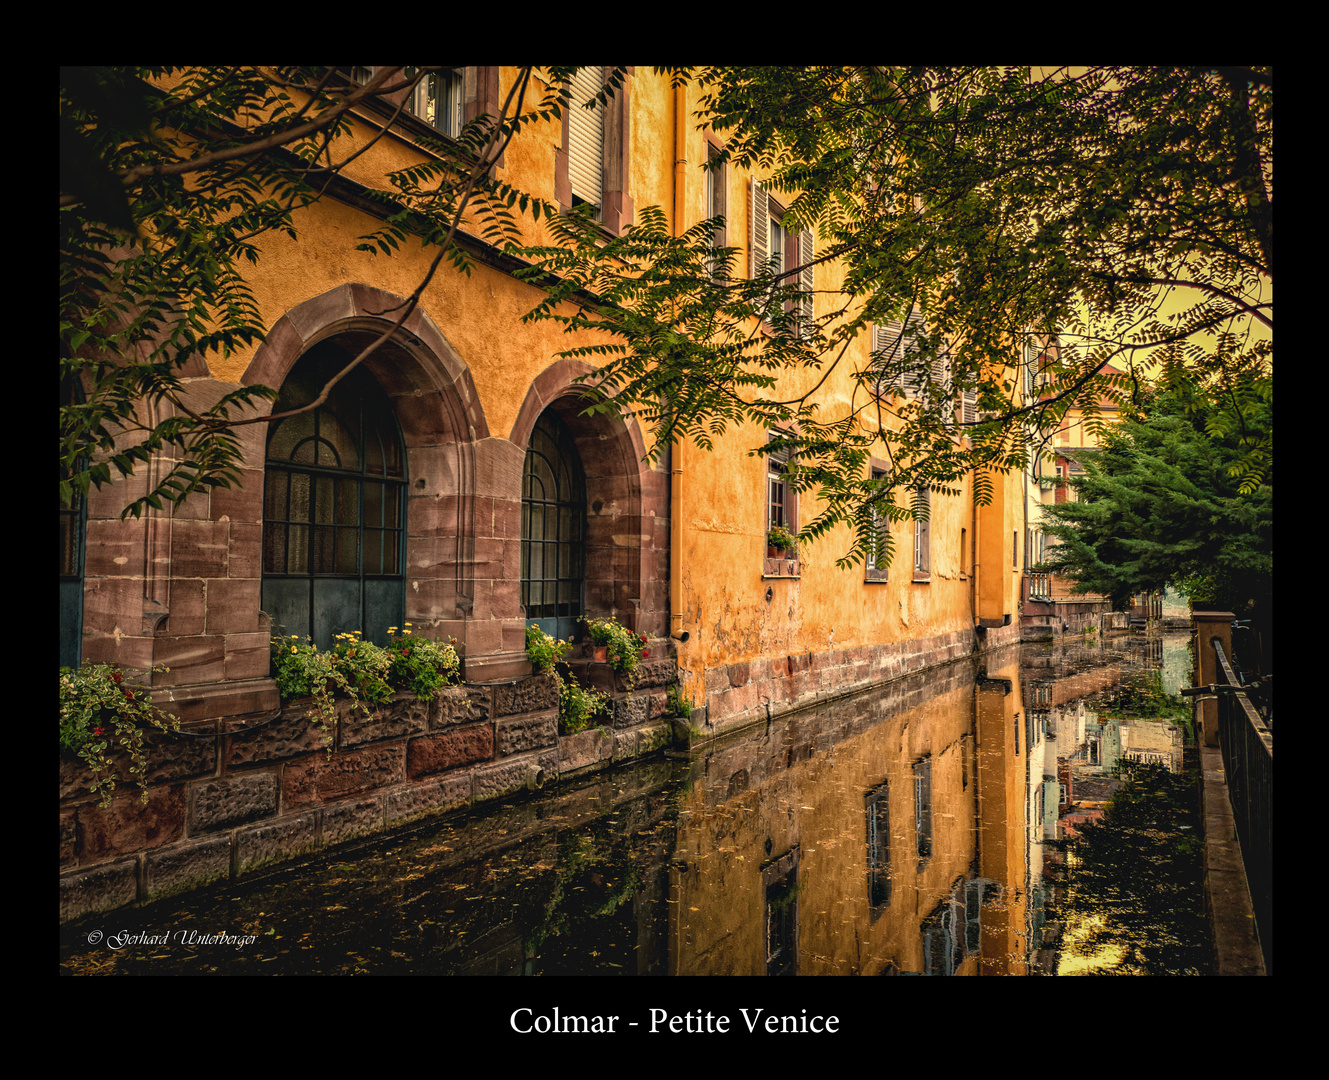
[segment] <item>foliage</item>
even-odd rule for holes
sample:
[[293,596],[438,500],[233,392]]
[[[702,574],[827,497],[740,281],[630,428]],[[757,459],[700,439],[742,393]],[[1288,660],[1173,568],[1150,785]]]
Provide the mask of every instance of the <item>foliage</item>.
[[[871,554],[882,521],[916,516],[911,493],[925,487],[952,493],[972,471],[976,499],[988,500],[994,472],[1024,466],[1041,436],[1074,406],[1097,428],[1101,402],[1128,403],[1156,372],[1168,384],[1207,383],[1229,371],[1269,372],[1272,353],[1272,74],[1268,68],[1094,68],[1083,71],[982,68],[709,67],[665,69],[703,91],[696,119],[728,140],[709,168],[742,165],[788,202],[785,227],[817,229],[816,266],[830,262],[843,277],[815,273],[816,319],[802,317],[807,265],[739,278],[740,247],[710,248],[718,219],[674,236],[663,213],[648,208],[622,237],[607,238],[592,222],[575,217],[550,223],[556,244],[527,253],[560,280],[528,318],[555,320],[569,332],[591,332],[596,341],[561,353],[593,362],[594,409],[634,411],[652,427],[655,455],[679,437],[705,448],[740,424],[787,434],[752,451],[791,450],[790,484],[817,493],[822,510],[801,532],[812,539],[845,522],[856,534],[843,566]],[[871,361],[854,372],[854,399],[828,410],[815,394],[855,340],[877,325],[915,320],[918,330],[874,347]],[[1246,485],[1257,485],[1268,461],[1253,449],[1244,463]],[[891,461],[887,485],[868,478],[870,453]],[[1047,392],[1027,396],[1032,348]],[[956,395],[973,394],[978,415],[957,418]]]
[[[1083,454],[1084,475],[1069,480],[1077,499],[1045,507],[1045,532],[1055,540],[1043,568],[1075,579],[1077,592],[1097,592],[1110,597],[1118,609],[1127,605],[1132,594],[1159,591],[1169,585],[1208,593],[1207,600],[1235,604],[1234,611],[1249,611],[1253,602],[1268,604],[1272,588],[1272,468],[1266,474],[1267,483],[1245,492],[1243,435],[1223,427],[1221,410],[1207,397],[1182,389],[1162,394],[1108,435],[1102,451]],[[1251,442],[1272,431],[1271,390],[1266,381],[1262,410],[1249,408],[1246,431]]]
[[[609,695],[603,692],[581,687],[573,675],[560,672],[556,666],[572,649],[571,643],[551,636],[533,623],[526,628],[527,655],[537,673],[551,675],[558,692],[560,734],[571,735],[587,729],[596,722],[607,723],[610,717]],[[615,636],[606,625],[614,620],[597,621],[594,634],[600,634],[605,645]]]
[[671,716],[690,718],[692,710],[691,700],[685,695],[678,683],[669,685],[667,692],[667,707]]
[[796,545],[796,539],[792,532],[783,526],[777,524],[769,530],[767,538],[768,546],[787,551],[795,549]]
[[526,653],[534,669],[537,673],[557,676],[554,665],[565,657],[572,648],[571,643],[551,636],[535,624],[529,624],[526,631]]
[[336,634],[330,656],[333,668],[341,673],[353,696],[359,702],[377,705],[386,703],[393,696],[393,688],[387,683],[387,675],[392,661],[386,649],[363,639],[359,630]]
[[444,687],[460,682],[460,662],[453,645],[413,637],[408,626],[400,635],[395,627],[389,628],[389,645],[385,648],[362,639],[359,631],[336,635],[334,649],[322,653],[310,639],[299,640],[298,635],[271,638],[271,669],[283,702],[309,696],[315,703],[315,718],[323,729],[326,748],[331,752],[339,719],[334,697],[341,696],[367,715],[372,712],[371,706],[387,703],[396,691],[411,691],[422,701],[436,696]]
[[[143,742],[144,731],[149,727],[164,731],[179,731],[180,719],[153,706],[150,688],[132,682],[141,672],[111,664],[86,662],[78,668],[61,667],[60,672],[60,747],[83,758],[93,774],[90,791],[99,798],[101,807],[109,807],[117,783],[111,756],[116,745],[128,755],[128,778],[134,780],[141,789],[141,802],[147,804],[146,759]],[[166,672],[166,667],[153,667],[153,672]]]
[[631,690],[635,684],[636,672],[642,660],[649,657],[649,650],[645,649],[647,638],[634,632],[623,626],[615,618],[601,619],[589,619],[582,617],[582,621],[593,644],[607,647],[608,662],[624,679],[627,689]]
[[527,954],[539,954],[550,938],[565,936],[572,939],[566,953],[580,965],[584,963],[587,952],[578,935],[597,920],[612,915],[640,889],[642,884],[638,867],[622,840],[592,832],[569,835],[561,844],[552,893],[544,902],[542,916],[523,942]]
[[609,695],[604,692],[581,687],[574,678],[560,679],[558,680],[559,700],[559,723],[561,734],[573,735],[589,728],[598,721],[603,725],[610,720]]
[[386,680],[394,687],[412,692],[421,700],[432,698],[445,687],[460,683],[460,662],[455,647],[455,639],[445,643],[412,636],[408,622],[399,635],[396,627],[389,628],[389,642],[387,649],[390,661]]
[[[514,133],[565,115],[573,67],[546,68],[538,102],[532,68],[521,68],[500,116],[469,122],[457,140],[433,140],[425,160],[389,175],[379,229],[356,240],[359,249],[393,255],[415,236],[436,254],[398,319],[408,319],[439,265],[470,272],[457,227],[532,264],[523,276],[548,292],[527,318],[553,320],[593,341],[564,351],[597,365],[588,408],[636,412],[650,429],[654,456],[680,437],[707,449],[730,429],[783,432],[751,452],[791,451],[790,486],[818,494],[820,510],[801,530],[809,540],[847,523],[855,536],[844,566],[880,547],[881,523],[918,515],[917,490],[956,493],[970,475],[976,500],[988,500],[995,472],[1022,466],[1069,408],[1081,409],[1093,430],[1103,401],[1130,403],[1151,380],[1210,387],[1233,371],[1268,375],[1272,362],[1272,73],[1270,68],[1072,68],[814,67],[662,68],[701,92],[695,120],[727,140],[709,168],[745,167],[787,203],[785,226],[816,230],[812,263],[740,278],[741,247],[712,248],[717,220],[675,236],[664,211],[646,206],[623,236],[608,237],[589,212],[568,214],[495,178],[492,164]],[[195,401],[181,375],[186,365],[253,346],[267,330],[245,273],[273,236],[296,238],[300,218],[363,146],[348,150],[349,109],[412,88],[431,68],[384,68],[360,86],[330,68],[62,68],[60,94],[61,381],[82,381],[86,400],[61,406],[61,500],[132,472],[161,451],[168,467],[125,511],[135,514],[239,478],[238,425],[256,422],[273,389],[243,386],[213,401]],[[912,325],[853,370],[853,397],[829,408],[817,393],[834,371],[849,367],[849,344],[890,322]],[[1270,443],[1246,447],[1235,465],[1245,491],[1258,487],[1271,466]],[[518,221],[526,215],[545,224],[552,243],[523,247]],[[1031,348],[1048,383],[1042,396],[1028,395]],[[1235,395],[1225,419],[1237,430],[1248,427],[1248,406]],[[869,478],[869,456],[890,460],[887,483]],[[602,102],[623,83],[625,68],[611,69]],[[977,402],[973,417],[956,409],[962,393]],[[816,318],[804,315],[813,290]]]
[[[211,400],[200,400],[182,376],[213,354],[224,357],[263,341],[267,328],[244,264],[257,264],[270,237],[296,238],[301,211],[318,201],[345,164],[369,148],[347,145],[350,109],[378,100],[390,103],[438,68],[382,67],[362,86],[330,67],[65,67],[60,71],[60,383],[82,383],[84,400],[60,407],[61,502],[129,474],[160,454],[168,466],[124,512],[133,516],[239,480],[242,451],[236,428],[275,419],[258,415],[277,390],[257,385],[239,387]],[[438,250],[425,278],[396,317],[400,325],[414,312],[421,292],[442,262],[469,274],[470,258],[453,238],[460,222],[500,247],[517,239],[517,214],[548,215],[552,207],[493,178],[491,164],[520,127],[561,114],[563,83],[554,80],[534,108],[526,104],[533,69],[524,67],[500,117],[483,116],[467,124],[456,140],[432,140],[429,163],[389,175],[390,191],[376,193],[384,208],[383,226],[357,243],[364,250],[393,254],[409,232]],[[349,371],[391,334],[388,330],[343,370]]]
[[1070,855],[1065,902],[1057,914],[1084,934],[1075,946],[1087,955],[1116,952],[1123,958],[1111,973],[1158,975],[1205,974],[1210,961],[1211,942],[1203,901],[1203,842],[1198,811],[1197,777],[1194,770],[1175,775],[1158,765],[1124,762],[1125,779],[1099,822],[1083,826],[1066,847]]

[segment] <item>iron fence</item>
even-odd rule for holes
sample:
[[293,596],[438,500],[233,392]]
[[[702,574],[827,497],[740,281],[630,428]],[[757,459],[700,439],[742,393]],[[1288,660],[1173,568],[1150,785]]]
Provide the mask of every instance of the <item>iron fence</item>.
[[[1224,692],[1218,692],[1219,738],[1225,773],[1267,970],[1272,974],[1272,811],[1273,765],[1272,735],[1245,693],[1239,690]],[[1219,640],[1215,638],[1212,643],[1216,654],[1219,681],[1234,687],[1240,684]]]

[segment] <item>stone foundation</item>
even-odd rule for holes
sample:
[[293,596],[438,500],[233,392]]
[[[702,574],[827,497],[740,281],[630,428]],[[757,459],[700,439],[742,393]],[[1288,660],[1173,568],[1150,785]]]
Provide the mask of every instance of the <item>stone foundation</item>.
[[957,631],[922,639],[771,658],[760,658],[706,669],[707,708],[694,711],[694,724],[700,719],[707,733],[734,730],[777,716],[947,664],[1019,640],[1020,626],[1015,624],[983,631]]
[[89,792],[90,776],[81,759],[60,754],[60,922],[185,892],[435,815],[518,794],[663,749],[670,741],[665,689],[675,676],[672,659],[644,664],[632,692],[603,664],[581,664],[580,681],[602,683],[613,693],[613,724],[571,736],[558,735],[556,687],[544,676],[449,688],[429,703],[403,693],[369,717],[340,701],[338,723],[330,743],[307,701],[292,703],[261,719],[187,722],[179,734],[147,734],[148,803],[142,804],[138,787],[119,781],[111,805],[103,809]]

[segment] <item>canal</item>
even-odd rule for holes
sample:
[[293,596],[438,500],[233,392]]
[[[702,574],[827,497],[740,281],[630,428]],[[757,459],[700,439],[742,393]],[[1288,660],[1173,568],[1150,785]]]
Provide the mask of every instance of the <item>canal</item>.
[[528,798],[336,851],[292,869],[61,927],[61,974],[881,975],[1202,974],[1208,964],[1200,887],[1187,725],[1173,695],[1190,675],[1185,632],[1011,647],[781,718],[679,755],[614,770]]

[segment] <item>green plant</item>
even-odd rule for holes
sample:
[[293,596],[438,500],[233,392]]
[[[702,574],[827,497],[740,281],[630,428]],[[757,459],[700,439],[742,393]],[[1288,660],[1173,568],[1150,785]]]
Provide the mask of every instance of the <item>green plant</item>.
[[413,692],[419,700],[435,697],[444,687],[460,683],[460,663],[453,639],[446,643],[412,636],[409,622],[399,635],[395,626],[388,630],[389,644],[386,649],[389,659],[387,680],[394,688]]
[[334,667],[340,671],[354,692],[350,695],[360,703],[383,704],[392,698],[393,689],[386,679],[393,660],[385,649],[363,639],[359,630],[336,635],[331,657]]
[[[86,662],[78,668],[61,667],[60,672],[60,746],[85,760],[92,772],[91,793],[100,796],[100,806],[109,807],[117,781],[109,757],[113,743],[128,753],[130,761],[128,772],[141,789],[141,803],[148,801],[143,733],[148,726],[164,731],[179,731],[179,718],[166,713],[152,704],[150,688],[130,682],[142,672],[109,664],[93,664]],[[153,672],[166,672],[166,667],[153,667]]]
[[535,624],[530,624],[526,631],[526,653],[535,671],[541,674],[551,674],[558,678],[553,666],[565,657],[572,647],[571,643],[551,636]]
[[446,686],[460,682],[460,663],[454,645],[412,636],[409,623],[400,635],[396,626],[388,629],[389,644],[386,648],[364,640],[358,630],[337,635],[331,652],[322,652],[307,638],[303,641],[296,635],[271,638],[272,670],[283,702],[310,696],[315,704],[314,718],[323,729],[325,744],[330,754],[339,717],[333,696],[348,698],[362,713],[371,714],[371,706],[388,702],[396,690],[409,690],[422,700],[433,697]]
[[775,525],[769,531],[767,537],[767,543],[770,547],[787,551],[796,549],[796,538],[790,530],[781,525]]
[[303,696],[312,698],[315,704],[314,718],[323,729],[325,745],[330,755],[338,719],[332,686],[340,687],[345,695],[354,697],[354,691],[342,672],[334,663],[332,653],[323,653],[307,638],[302,642],[296,634],[285,637],[273,637],[270,642],[272,671],[283,703]]
[[649,657],[649,650],[645,649],[647,638],[633,632],[611,617],[607,619],[581,619],[594,645],[608,647],[608,661],[623,678],[629,691],[635,686],[636,673],[641,661]]
[[571,735],[587,729],[599,717],[602,723],[609,721],[609,695],[603,692],[583,688],[572,678],[565,680],[559,679],[559,726],[562,734]]
[[670,715],[685,718],[690,717],[692,709],[691,701],[684,695],[679,684],[675,683],[668,688],[667,695],[667,704]]

